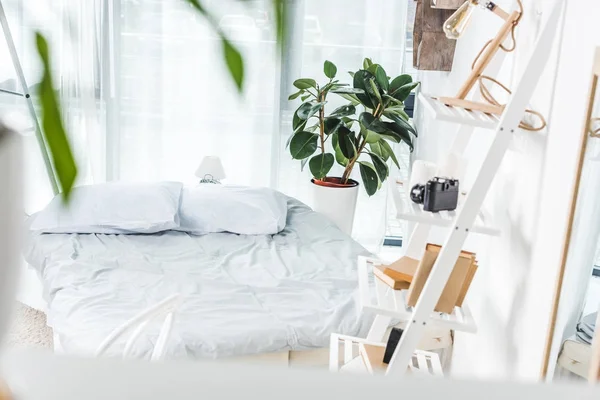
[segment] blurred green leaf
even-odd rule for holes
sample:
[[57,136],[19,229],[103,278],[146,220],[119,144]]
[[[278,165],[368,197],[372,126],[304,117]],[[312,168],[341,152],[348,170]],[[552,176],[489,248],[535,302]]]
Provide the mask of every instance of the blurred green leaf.
[[327,60],[324,63],[324,73],[328,78],[332,79],[336,76],[337,72],[337,67],[331,62]]
[[69,143],[64,127],[60,110],[60,105],[55,93],[52,78],[49,51],[47,42],[40,32],[36,32],[36,41],[37,51],[42,63],[43,69],[43,73],[39,88],[38,94],[41,102],[42,116],[42,129],[45,141],[49,148],[53,166],[62,191],[62,195],[64,200],[68,199],[77,174],[77,169]]
[[239,92],[241,92],[243,88],[244,76],[244,64],[243,59],[240,52],[235,48],[229,40],[224,37],[223,36],[221,40],[222,44],[223,53],[225,60],[226,64],[231,76],[233,79]]
[[311,172],[315,178],[320,179],[324,178],[331,169],[333,165],[335,160],[333,155],[328,153],[324,153],[313,156],[310,160],[309,165]]
[[290,153],[294,159],[302,159],[306,158],[310,156],[316,151],[317,147],[318,135],[310,132],[303,131],[298,133],[293,136],[290,142]]
[[366,70],[373,64],[372,60],[369,58],[365,58],[363,61],[363,69]]

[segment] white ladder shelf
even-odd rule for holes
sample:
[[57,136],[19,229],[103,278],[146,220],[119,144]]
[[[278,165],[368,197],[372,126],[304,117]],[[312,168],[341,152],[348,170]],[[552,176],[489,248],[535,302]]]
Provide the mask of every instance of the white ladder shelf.
[[[372,269],[378,260],[359,258],[358,265],[359,295],[363,310],[376,315],[366,339],[348,337],[335,334],[331,336],[330,355],[330,370],[337,371],[373,372],[362,366],[366,361],[355,355],[355,348],[362,345],[383,346],[384,336],[393,318],[407,322],[405,329],[390,361],[383,373],[387,375],[402,375],[415,370],[428,375],[441,376],[437,354],[415,350],[428,324],[440,325],[467,332],[475,332],[477,328],[468,306],[456,307],[451,315],[438,313],[433,311],[447,282],[469,234],[475,232],[497,236],[499,231],[487,224],[487,218],[481,214],[482,205],[511,141],[512,135],[516,133],[532,95],[550,55],[559,20],[562,2],[556,0],[520,80],[501,116],[447,106],[430,96],[419,94],[419,101],[434,119],[456,123],[459,127],[450,152],[462,154],[466,148],[475,128],[487,128],[495,131],[495,136],[470,191],[461,202],[463,206],[453,213],[439,213],[435,215],[423,212],[421,208],[407,204],[397,186],[392,190],[398,213],[398,218],[417,222],[410,237],[405,256],[421,259],[432,226],[446,227],[448,233],[428,279],[414,308],[406,306],[402,291],[391,290],[373,278]],[[344,357],[340,357],[340,345],[344,348]],[[490,71],[494,76],[498,71]]]

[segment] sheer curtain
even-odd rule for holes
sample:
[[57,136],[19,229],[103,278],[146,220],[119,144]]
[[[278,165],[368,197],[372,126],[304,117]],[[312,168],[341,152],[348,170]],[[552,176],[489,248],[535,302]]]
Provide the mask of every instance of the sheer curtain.
[[[101,108],[98,96],[97,42],[98,32],[94,27],[98,9],[95,1],[63,0],[30,0],[26,2],[18,0],[2,0],[13,39],[39,118],[41,115],[37,106],[38,100],[35,94],[41,72],[41,66],[37,54],[33,35],[35,31],[42,31],[48,40],[53,62],[53,76],[62,105],[66,124],[78,163],[80,184],[103,180],[104,153],[99,145],[102,141],[102,124],[98,112]],[[53,194],[34,133],[32,119],[26,107],[24,98],[0,93],[0,117],[4,118],[23,134],[25,147],[24,183],[26,212],[33,212],[41,208],[52,198]],[[0,59],[5,60],[0,65],[0,87],[21,92],[21,86],[15,73],[4,35],[0,39]]]
[[[340,79],[351,82],[347,71],[359,69],[365,56],[385,66],[389,76],[402,73],[405,56],[407,0],[288,0],[291,11],[287,25],[290,37],[289,45],[280,56],[276,50],[274,20],[270,1],[205,0],[204,4],[217,14],[218,24],[243,53],[246,69],[244,94],[239,96],[224,67],[219,39],[200,16],[183,0],[37,0],[26,3],[13,0],[8,3],[13,11],[11,20],[19,32],[19,49],[31,83],[37,79],[39,68],[31,40],[31,31],[43,25],[48,32],[54,53],[54,65],[72,138],[80,164],[80,182],[100,182],[106,180],[149,181],[166,179],[194,183],[196,167],[205,155],[221,156],[227,175],[226,183],[274,187],[307,202],[310,182],[310,171],[300,171],[300,163],[291,159],[285,145],[291,132],[291,116],[300,103],[287,101],[294,80],[301,77],[323,78],[323,63],[327,58],[337,65]],[[384,227],[387,191],[383,190],[370,199],[361,190],[355,226],[355,237],[381,241]],[[42,206],[49,196],[39,157],[31,147],[27,179],[31,209]],[[51,22],[37,25],[30,23],[30,16],[40,9],[50,10]],[[331,98],[331,107],[343,104],[345,100]],[[403,146],[397,146],[399,158],[408,152]]]

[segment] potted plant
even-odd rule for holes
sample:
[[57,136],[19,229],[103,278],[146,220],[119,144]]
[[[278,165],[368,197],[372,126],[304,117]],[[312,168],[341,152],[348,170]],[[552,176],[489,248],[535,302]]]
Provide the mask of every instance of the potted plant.
[[[349,73],[352,78],[352,84],[342,83],[336,77],[338,68],[330,61],[324,62],[324,73],[328,80],[322,86],[313,79],[306,78],[298,79],[293,84],[299,91],[289,96],[289,100],[300,98],[302,103],[293,114],[293,133],[287,144],[292,157],[301,161],[302,170],[307,162],[313,177],[313,209],[328,216],[345,232],[351,233],[359,184],[350,176],[357,165],[365,191],[370,196],[376,193],[389,174],[389,159],[399,168],[398,160],[389,143],[405,143],[413,151],[413,136],[417,136],[417,132],[408,121],[409,117],[404,110],[404,101],[418,85],[409,74],[390,79],[383,67],[366,58],[362,69]],[[330,112],[326,113],[327,98],[331,93],[346,99],[349,103],[336,108]],[[328,176],[335,163],[344,168],[341,176]]]

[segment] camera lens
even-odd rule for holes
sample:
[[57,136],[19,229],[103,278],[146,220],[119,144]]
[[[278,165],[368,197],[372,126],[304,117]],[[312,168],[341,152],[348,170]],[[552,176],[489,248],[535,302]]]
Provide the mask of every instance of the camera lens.
[[418,204],[423,204],[424,201],[425,185],[417,184],[418,185],[414,185],[410,192],[410,197],[412,201]]

